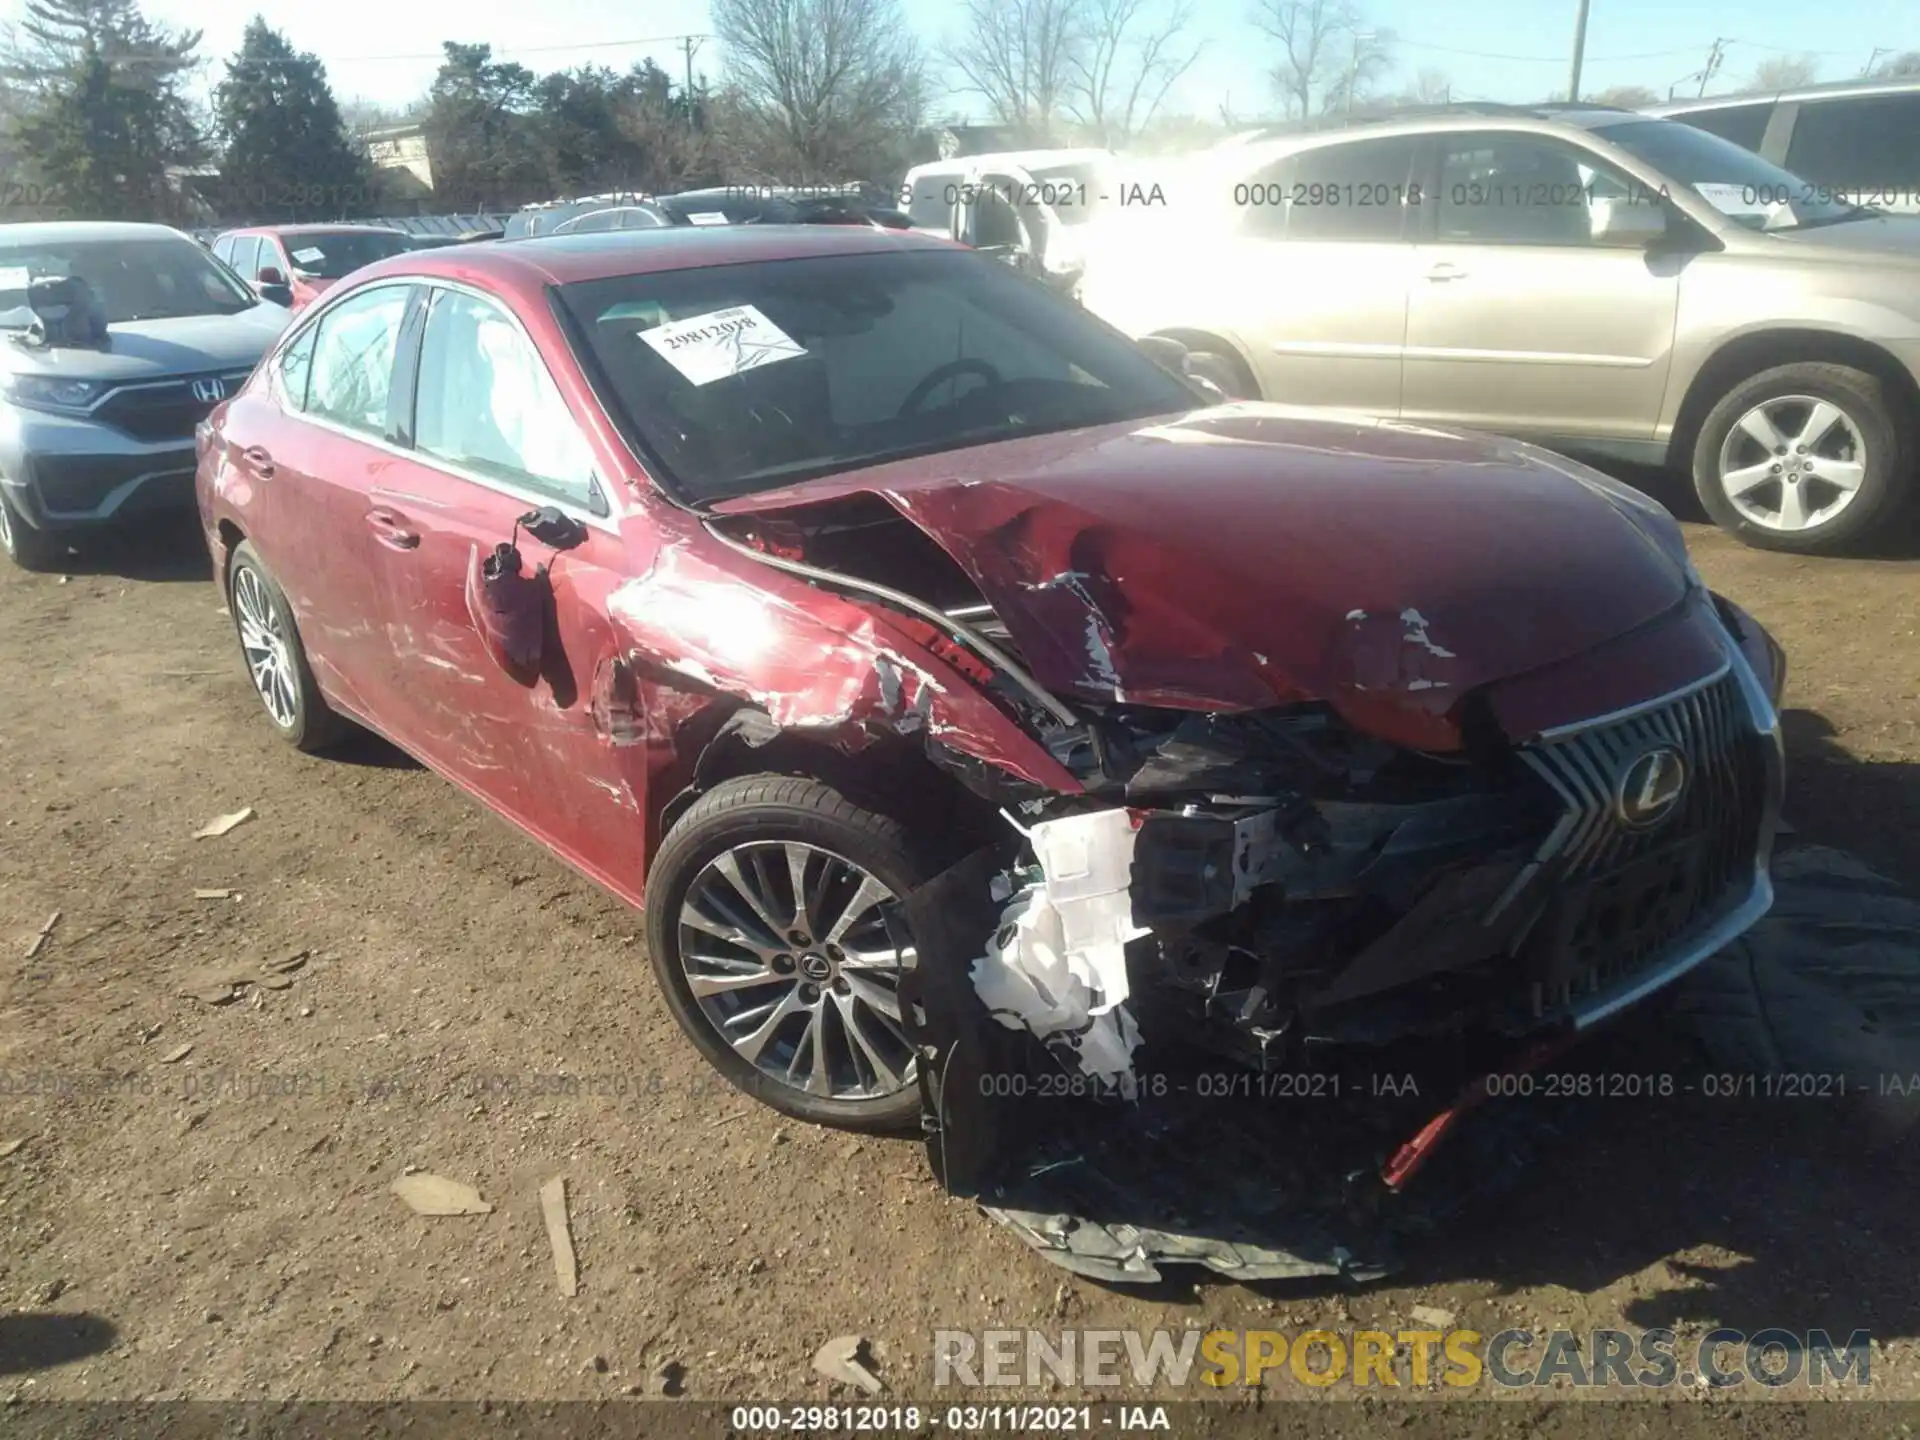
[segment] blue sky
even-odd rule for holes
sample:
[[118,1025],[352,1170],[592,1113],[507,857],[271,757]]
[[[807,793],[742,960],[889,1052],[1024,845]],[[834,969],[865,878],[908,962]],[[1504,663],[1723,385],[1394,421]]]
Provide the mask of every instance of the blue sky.
[[[325,61],[338,94],[396,104],[420,94],[432,77],[441,40],[483,41],[539,71],[599,60],[620,67],[649,54],[678,76],[684,62],[673,36],[707,30],[707,0],[651,0],[642,6],[587,0],[220,0],[217,10],[202,0],[146,0],[154,18],[204,29],[206,54],[230,53],[248,17],[256,11]],[[1665,94],[1670,84],[1699,71],[1716,37],[1733,41],[1712,91],[1738,88],[1757,63],[1771,55],[1815,53],[1823,80],[1858,75],[1875,47],[1920,50],[1920,2],[1904,0],[1592,0],[1584,91],[1637,82]],[[1359,0],[1371,23],[1397,33],[1395,80],[1428,68],[1447,74],[1455,97],[1526,101],[1565,85],[1576,0]],[[1169,109],[1213,117],[1224,100],[1240,119],[1260,115],[1274,104],[1265,72],[1273,46],[1247,20],[1251,0],[1194,0],[1202,57],[1170,99]],[[925,40],[938,39],[956,8],[949,0],[905,0],[910,21]],[[706,41],[695,57],[696,70],[715,71],[722,57],[717,42]],[[0,15],[17,16],[22,0],[0,0]],[[977,103],[963,100],[953,107],[968,112]]]

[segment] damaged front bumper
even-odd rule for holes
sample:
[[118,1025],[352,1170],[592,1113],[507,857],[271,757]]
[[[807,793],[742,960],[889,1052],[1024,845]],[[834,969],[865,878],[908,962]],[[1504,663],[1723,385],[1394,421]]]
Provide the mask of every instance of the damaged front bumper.
[[[917,1051],[933,1167],[950,1190],[994,1199],[1029,1240],[1088,1273],[1147,1279],[1108,1228],[1068,1245],[1029,1204],[1037,1176],[1092,1164],[1084,1135],[1063,1151],[1058,1126],[1038,1123],[1037,1097],[1170,1101],[1216,1058],[1256,1076],[1339,1076],[1411,1056],[1466,1094],[1488,1070],[1526,1068],[1675,981],[1756,923],[1773,901],[1768,869],[1785,777],[1769,654],[1717,623],[1722,664],[1703,678],[1642,704],[1471,757],[1420,757],[1399,767],[1329,746],[1313,715],[1188,717],[1138,759],[1118,805],[1086,798],[1013,819],[1017,831],[905,898],[896,920],[913,938],[916,960],[902,984],[903,1022]],[[1359,1079],[1331,1092],[1372,1113],[1324,1168],[1339,1191],[1399,1192],[1467,1106],[1456,1100],[1438,1110],[1431,1085],[1413,1106],[1376,1104]],[[1157,1252],[1245,1276],[1366,1271],[1333,1241],[1262,1250],[1249,1235],[1226,1243],[1165,1229]],[[1292,748],[1330,783],[1279,790],[1259,758]],[[1326,1215],[1295,1207],[1286,1213],[1324,1240]],[[1148,1107],[1175,1130],[1219,1117],[1169,1119],[1164,1102]]]

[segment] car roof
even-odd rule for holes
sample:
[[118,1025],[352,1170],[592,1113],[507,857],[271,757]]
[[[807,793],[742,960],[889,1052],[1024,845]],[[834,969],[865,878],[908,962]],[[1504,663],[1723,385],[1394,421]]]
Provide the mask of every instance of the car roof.
[[1570,105],[1518,106],[1475,103],[1428,107],[1405,107],[1368,116],[1277,125],[1196,154],[1193,159],[1218,165],[1261,164],[1294,152],[1357,139],[1394,138],[1466,131],[1508,130],[1521,133],[1563,134],[1570,129],[1598,131],[1624,123],[1647,123],[1656,118],[1639,111],[1604,106]]
[[229,236],[270,235],[276,236],[370,233],[401,235],[407,233],[394,227],[354,223],[321,223],[307,224],[294,223],[238,227],[221,232],[219,239]]
[[496,283],[518,289],[560,285],[627,275],[711,266],[906,250],[954,250],[953,242],[910,232],[834,226],[768,225],[764,226],[680,227],[538,236],[411,252],[374,263],[358,273],[369,278],[410,276]]
[[1088,163],[1117,158],[1114,151],[1093,147],[996,151],[932,161],[913,167],[909,174],[937,173],[949,170],[961,171],[988,164],[1008,164],[1027,169],[1068,164]]
[[1777,91],[1750,91],[1690,100],[1672,101],[1645,107],[1642,113],[1652,116],[1663,117],[1700,113],[1719,109],[1771,103],[1834,101],[1847,99],[1920,93],[1920,79],[1873,81],[1854,79],[1819,83]]
[[171,227],[155,223],[58,221],[54,222],[31,222],[0,225],[0,241],[22,241],[54,244],[87,240],[130,240],[169,237],[183,239],[193,244],[191,235]]

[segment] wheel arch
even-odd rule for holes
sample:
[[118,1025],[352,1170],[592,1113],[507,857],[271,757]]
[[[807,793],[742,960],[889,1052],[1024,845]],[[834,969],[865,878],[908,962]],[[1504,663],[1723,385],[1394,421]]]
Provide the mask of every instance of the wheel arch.
[[668,800],[657,815],[650,854],[657,854],[662,842],[682,816],[702,796],[724,781],[754,774],[777,774],[813,779],[834,788],[850,801],[902,822],[914,835],[928,837],[939,854],[933,858],[953,861],[986,841],[1000,823],[995,805],[963,784],[955,774],[935,763],[914,736],[885,737],[853,752],[838,747],[826,739],[783,730],[757,745],[748,736],[766,731],[764,725],[737,725],[742,714],[770,723],[762,712],[750,709],[736,713],[701,749],[688,784]]
[[249,538],[239,525],[230,519],[222,517],[216,524],[215,531],[221,543],[221,552],[217,559],[214,580],[223,598],[227,597],[234,550]]
[[1872,375],[1886,384],[1910,424],[1920,413],[1920,382],[1893,354],[1872,342],[1839,332],[1812,329],[1776,327],[1744,334],[1727,341],[1712,354],[1695,375],[1678,412],[1667,450],[1668,466],[1691,472],[1693,449],[1708,413],[1736,384],[1763,371],[1794,363],[1823,363],[1843,365]]

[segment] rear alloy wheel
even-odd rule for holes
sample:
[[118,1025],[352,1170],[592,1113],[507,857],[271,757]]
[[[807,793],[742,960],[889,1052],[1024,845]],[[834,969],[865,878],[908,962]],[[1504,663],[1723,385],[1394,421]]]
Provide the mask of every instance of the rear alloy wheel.
[[54,536],[27,523],[15,510],[4,494],[0,492],[0,546],[18,568],[35,573],[50,571],[65,557],[66,547]]
[[269,574],[250,544],[243,541],[233,551],[229,582],[229,606],[248,673],[274,730],[298,749],[312,753],[336,744],[348,728],[346,722],[326,704],[312,675],[285,594]]
[[898,1130],[920,1111],[914,1051],[902,1024],[898,986],[909,955],[895,948],[883,908],[919,882],[902,826],[853,804],[820,782],[792,777],[755,776],[726,782],[702,797],[671,831],[649,878],[647,912],[651,957],[674,1016],[709,1060],[733,1083],[778,1110],[804,1120],[864,1130]]
[[1842,365],[1810,364],[1787,365],[1761,374],[1735,388],[1707,418],[1697,442],[1694,460],[1696,491],[1714,521],[1755,547],[1807,552],[1834,550],[1886,519],[1897,506],[1908,444],[1880,380]]

